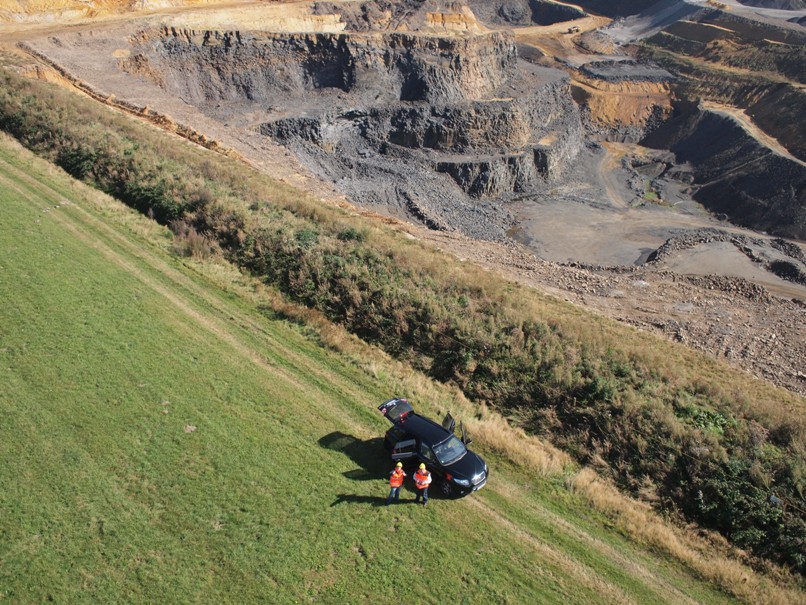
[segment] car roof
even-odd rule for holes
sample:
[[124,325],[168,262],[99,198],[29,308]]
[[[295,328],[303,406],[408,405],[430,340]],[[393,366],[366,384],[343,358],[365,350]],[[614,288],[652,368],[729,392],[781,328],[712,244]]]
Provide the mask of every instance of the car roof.
[[435,422],[412,411],[394,424],[401,428],[414,437],[423,440],[432,445],[440,443],[453,434]]

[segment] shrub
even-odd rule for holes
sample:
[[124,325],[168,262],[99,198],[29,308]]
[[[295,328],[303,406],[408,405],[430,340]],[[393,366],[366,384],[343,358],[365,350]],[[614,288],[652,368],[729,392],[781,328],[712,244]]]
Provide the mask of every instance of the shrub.
[[366,233],[353,227],[348,227],[338,232],[337,238],[342,241],[350,241],[363,242],[366,237]]
[[204,235],[198,233],[193,226],[182,220],[176,220],[171,223],[171,229],[175,235],[172,248],[175,254],[186,257],[192,257],[198,259],[206,259],[212,257],[216,252],[217,247],[214,242]]

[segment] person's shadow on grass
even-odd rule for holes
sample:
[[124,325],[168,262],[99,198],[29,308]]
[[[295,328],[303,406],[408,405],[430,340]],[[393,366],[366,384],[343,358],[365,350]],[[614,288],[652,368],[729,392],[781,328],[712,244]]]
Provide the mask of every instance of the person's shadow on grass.
[[386,497],[356,495],[352,494],[338,494],[336,500],[329,506],[334,507],[345,502],[354,504],[359,503],[369,504],[375,507],[385,506]]

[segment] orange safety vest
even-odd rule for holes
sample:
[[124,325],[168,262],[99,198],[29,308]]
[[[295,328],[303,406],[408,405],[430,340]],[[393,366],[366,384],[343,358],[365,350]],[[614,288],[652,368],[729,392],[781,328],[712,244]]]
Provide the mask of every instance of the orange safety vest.
[[432,480],[430,472],[426,470],[422,470],[418,469],[414,475],[414,479],[417,489],[425,489],[430,484]]
[[392,471],[390,478],[390,486],[394,488],[401,487],[403,483],[403,479],[406,474],[402,469],[397,468]]

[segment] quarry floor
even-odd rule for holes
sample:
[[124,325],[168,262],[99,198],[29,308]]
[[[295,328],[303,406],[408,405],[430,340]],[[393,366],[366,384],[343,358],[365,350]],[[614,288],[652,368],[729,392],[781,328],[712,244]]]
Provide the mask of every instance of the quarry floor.
[[[759,267],[733,244],[704,235],[698,243],[677,247],[657,263],[643,264],[648,255],[680,232],[708,228],[763,240],[764,236],[716,220],[679,190],[666,193],[670,203],[637,205],[620,160],[627,154],[642,154],[645,150],[625,144],[606,144],[585,150],[573,172],[546,193],[512,202],[508,209],[517,220],[512,241],[503,243],[472,240],[456,232],[436,231],[354,206],[329,183],[319,179],[282,147],[246,128],[209,118],[191,106],[161,93],[159,88],[143,83],[134,87],[130,79],[125,82],[126,101],[140,107],[147,106],[152,114],[170,115],[169,129],[180,123],[213,140],[259,170],[306,191],[324,201],[392,225],[429,244],[462,259],[553,296],[642,329],[655,332],[709,354],[783,387],[806,396],[806,286],[783,280]],[[87,26],[51,24],[0,24],[0,49],[8,53],[22,53],[15,43]],[[109,86],[121,73],[103,73],[108,64],[87,52],[83,76],[91,87]],[[116,16],[104,20],[108,40],[131,29],[131,18]],[[72,85],[50,67],[29,56],[32,75]],[[206,20],[204,8],[183,10],[201,24]],[[171,17],[184,9],[168,9],[158,15]],[[760,256],[775,254],[770,248],[760,245]]]

